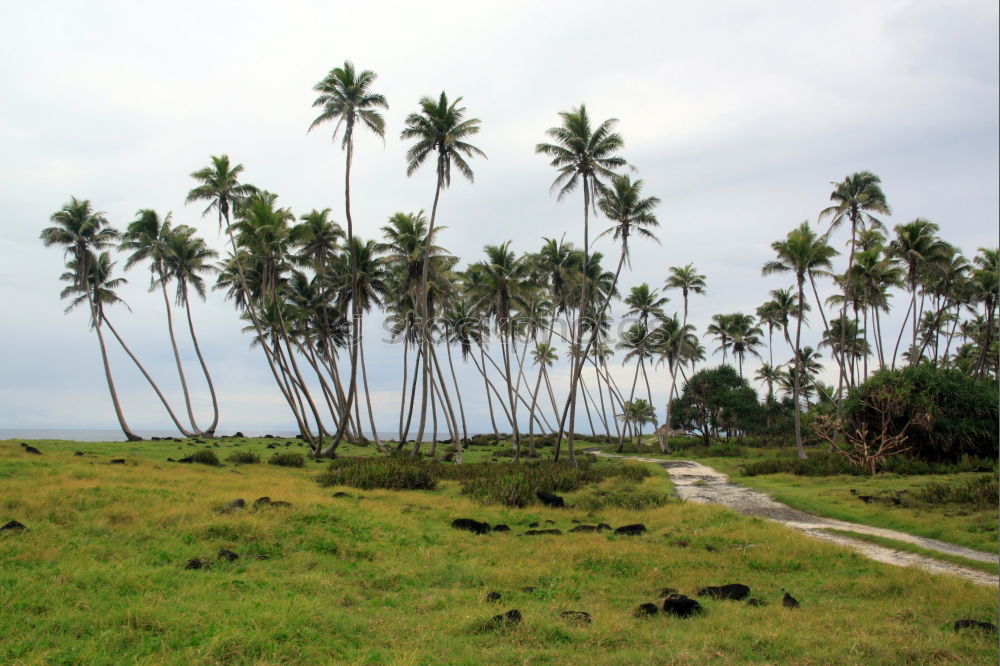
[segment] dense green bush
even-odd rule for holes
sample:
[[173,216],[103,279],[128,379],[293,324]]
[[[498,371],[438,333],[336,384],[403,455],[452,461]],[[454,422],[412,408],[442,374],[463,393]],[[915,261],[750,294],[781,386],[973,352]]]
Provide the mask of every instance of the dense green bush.
[[996,506],[998,494],[998,485],[996,477],[990,476],[985,476],[956,485],[941,483],[931,483],[918,489],[914,494],[917,499],[934,504],[942,504],[947,503],[964,504],[983,509]]
[[890,404],[891,435],[906,428],[907,444],[912,448],[906,455],[926,461],[956,462],[963,455],[995,459],[1000,451],[997,425],[999,416],[997,384],[991,380],[978,380],[956,369],[942,369],[924,364],[895,370],[882,370],[875,373],[862,385],[850,393],[844,404],[845,423],[847,427],[855,430],[865,424],[874,432],[881,432],[881,415],[871,404]]
[[[747,463],[740,468],[740,473],[746,476],[753,476],[784,473],[802,476],[833,476],[837,475],[868,476],[869,472],[863,468],[855,465],[842,456],[825,452],[812,452],[806,460],[795,458],[776,458],[759,460]],[[964,457],[953,463],[930,462],[898,456],[888,459],[881,468],[881,472],[902,475],[946,474],[996,470],[996,461]]]
[[197,451],[190,456],[192,462],[215,466],[220,465],[220,461],[214,452],[206,449],[202,449]]
[[706,446],[721,432],[735,433],[749,431],[761,421],[763,413],[755,392],[743,378],[730,365],[722,365],[716,368],[699,371],[688,380],[680,397],[672,401],[670,407],[671,425],[699,435]]
[[268,459],[268,464],[289,467],[303,467],[305,463],[305,460],[303,455],[296,453],[276,453]]
[[441,463],[407,455],[386,456],[334,459],[327,470],[318,480],[322,486],[344,485],[362,489],[431,490],[436,488]]
[[260,463],[260,457],[256,453],[249,451],[242,451],[236,452],[227,457],[227,461],[236,464],[255,464]]

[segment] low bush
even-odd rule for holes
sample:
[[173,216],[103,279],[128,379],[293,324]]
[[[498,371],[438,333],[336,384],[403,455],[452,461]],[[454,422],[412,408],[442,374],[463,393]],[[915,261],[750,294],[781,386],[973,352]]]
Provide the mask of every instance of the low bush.
[[575,499],[574,506],[589,511],[596,511],[607,508],[620,508],[632,510],[641,510],[662,506],[678,499],[668,494],[643,491],[632,492],[620,491],[589,493]]
[[202,449],[197,451],[190,456],[192,462],[208,465],[216,466],[220,465],[220,461],[214,452],[206,449]]
[[[848,475],[855,476],[870,475],[869,471],[853,464],[842,456],[825,452],[813,452],[806,461],[795,458],[780,458],[766,459],[750,462],[741,467],[740,473],[745,476],[754,476],[784,473],[802,476],[825,476]],[[912,475],[945,474],[984,471],[994,471],[998,468],[995,461],[964,456],[955,463],[934,463],[901,456],[888,459],[881,468],[882,472],[908,476]]]
[[260,463],[260,457],[255,453],[248,451],[242,451],[238,452],[235,452],[226,458],[228,462],[238,464],[255,464]]
[[998,484],[995,477],[985,476],[957,485],[952,485],[941,483],[931,483],[924,486],[915,491],[914,496],[918,499],[933,504],[945,504],[949,503],[969,505],[976,508],[987,508],[996,506],[998,494]]
[[268,464],[289,467],[303,467],[305,464],[305,459],[303,455],[296,453],[276,453],[268,459]]
[[744,453],[742,448],[734,443],[717,442],[710,445],[705,452],[708,457],[743,457]]
[[388,457],[340,458],[332,461],[328,469],[319,479],[319,483],[324,486],[343,485],[363,489],[424,490],[432,490],[436,488],[441,463],[404,455],[397,455]]

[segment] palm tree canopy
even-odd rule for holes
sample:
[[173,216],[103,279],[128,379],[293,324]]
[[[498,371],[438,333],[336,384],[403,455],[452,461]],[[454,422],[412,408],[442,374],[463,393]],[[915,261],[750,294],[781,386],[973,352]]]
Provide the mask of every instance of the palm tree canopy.
[[558,191],[558,199],[575,190],[583,176],[592,181],[599,191],[604,189],[603,181],[614,176],[616,170],[626,167],[628,162],[617,153],[625,146],[620,134],[614,131],[618,119],[612,118],[604,121],[595,128],[591,127],[591,121],[584,104],[567,112],[560,112],[561,125],[547,130],[546,135],[554,142],[537,144],[534,152],[551,157],[550,165],[559,172],[549,191]]
[[811,229],[808,222],[803,222],[800,226],[789,232],[785,240],[772,242],[771,246],[779,259],[767,262],[761,271],[765,275],[786,271],[794,272],[798,280],[802,282],[807,274],[818,275],[825,274],[832,266],[831,259],[839,253],[829,245],[823,237],[818,237]]
[[438,152],[437,176],[442,187],[451,186],[451,164],[455,164],[461,174],[470,182],[474,182],[474,174],[466,159],[475,156],[487,157],[484,152],[465,140],[479,132],[480,120],[476,118],[465,118],[466,108],[458,106],[463,97],[457,98],[449,104],[446,93],[442,92],[437,102],[427,96],[419,101],[421,111],[408,115],[401,139],[416,141],[406,153],[407,167],[407,176],[411,176],[425,161],[432,152]]
[[164,279],[173,279],[177,280],[176,299],[177,305],[186,305],[188,298],[188,287],[192,287],[201,299],[205,301],[206,291],[203,275],[213,273],[218,269],[210,262],[218,257],[218,253],[207,246],[204,240],[196,235],[196,229],[186,225],[181,225],[169,231],[167,236],[163,265]]
[[841,182],[832,182],[834,189],[829,198],[835,204],[820,212],[819,220],[831,215],[830,231],[836,228],[846,219],[851,220],[852,230],[861,230],[866,222],[873,226],[881,226],[881,222],[870,213],[890,215],[891,211],[881,187],[880,177],[869,171],[861,171],[848,176]]
[[103,212],[94,211],[89,200],[82,200],[72,197],[70,202],[64,205],[62,209],[53,214],[50,219],[56,225],[44,229],[40,234],[40,238],[45,246],[60,245],[65,246],[65,254],[75,262],[77,285],[83,285],[89,273],[89,260],[93,257],[93,253],[112,246],[121,236],[120,232],[110,225]]
[[[66,265],[67,271],[60,276],[60,280],[71,283],[61,291],[60,298],[64,299],[74,296],[63,312],[67,313],[88,300],[87,289],[89,289],[95,312],[95,320],[103,317],[105,306],[121,303],[128,308],[127,304],[115,293],[116,289],[128,283],[125,278],[112,278],[115,262],[111,262],[110,255],[105,251],[96,256],[90,251],[84,263],[88,266],[87,286],[83,287],[79,279],[80,265],[76,258],[70,260]],[[91,320],[91,327],[95,326],[95,321]]]
[[345,61],[343,67],[331,69],[324,79],[315,85],[313,90],[320,94],[313,103],[313,107],[322,109],[320,115],[315,118],[309,127],[308,132],[325,122],[336,122],[331,138],[335,140],[342,126],[344,127],[342,146],[345,150],[353,139],[354,127],[358,121],[379,137],[384,138],[384,119],[377,109],[389,109],[388,104],[383,95],[371,92],[371,88],[377,76],[374,72],[367,70],[358,72],[350,61]]
[[669,267],[670,274],[667,279],[665,285],[669,289],[681,289],[685,299],[689,293],[704,294],[706,286],[705,276],[698,273],[693,264],[690,263],[682,267]]
[[217,210],[220,228],[224,219],[229,220],[230,212],[238,207],[258,190],[254,186],[240,183],[238,178],[245,168],[240,164],[231,167],[228,155],[211,156],[212,164],[189,175],[200,183],[190,190],[186,198],[186,203],[208,200],[209,204],[202,214],[206,215],[214,209]]
[[656,197],[641,198],[642,180],[633,181],[627,174],[613,176],[612,187],[604,192],[598,202],[598,206],[605,216],[616,224],[597,236],[599,238],[611,234],[615,240],[621,240],[624,256],[629,257],[628,238],[633,234],[659,242],[658,237],[649,229],[658,227],[659,223],[653,210],[661,201]]

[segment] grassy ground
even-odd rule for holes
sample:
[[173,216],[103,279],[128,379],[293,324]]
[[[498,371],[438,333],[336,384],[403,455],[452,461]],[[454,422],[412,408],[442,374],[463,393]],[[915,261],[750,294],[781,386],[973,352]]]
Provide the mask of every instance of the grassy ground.
[[[842,475],[823,477],[798,476],[790,474],[741,475],[741,467],[748,462],[781,455],[792,456],[791,450],[742,448],[740,457],[707,455],[703,446],[685,446],[672,455],[661,455],[652,441],[647,451],[636,455],[666,459],[694,459],[730,476],[735,483],[767,492],[776,500],[792,507],[822,516],[902,531],[914,535],[932,538],[995,554],[998,549],[998,512],[996,507],[986,509],[954,504],[931,504],[916,500],[912,494],[915,489],[931,483],[959,484],[981,477],[983,473],[902,476],[894,474],[880,474],[875,477]],[[898,507],[888,499],[900,491],[905,491],[903,502]],[[857,496],[872,496],[879,499],[866,504]]]
[[[389,492],[320,487],[314,480],[322,465],[288,468],[264,464],[214,467],[165,462],[199,448],[173,442],[108,443],[32,442],[44,455],[29,455],[15,442],[0,442],[0,523],[16,518],[30,529],[0,532],[0,663],[258,664],[262,663],[535,664],[734,663],[997,663],[997,645],[991,635],[951,631],[954,619],[997,620],[996,591],[963,581],[870,562],[849,550],[811,540],[786,529],[715,507],[675,503],[645,511],[483,507],[462,496],[454,483],[443,483],[437,491]],[[706,614],[689,620],[632,617],[632,610],[667,585],[692,595],[703,585],[743,582],[770,604],[760,609],[733,602],[705,601]],[[646,524],[650,532],[638,537],[589,534],[519,537],[531,522],[547,520],[565,532],[575,521]],[[449,528],[456,516],[509,524],[513,532],[478,536]],[[223,514],[217,510],[238,496],[250,501],[265,495],[293,506]],[[484,624],[490,616],[516,607],[525,621],[514,629],[493,630]],[[269,455],[264,441],[221,441],[216,453],[253,449]],[[561,610],[589,611],[594,623],[582,626],[559,618]],[[206,570],[184,570],[186,560],[198,557],[213,562]],[[782,588],[802,602],[796,611],[781,607]],[[241,554],[234,563],[214,559],[222,547]],[[664,477],[657,474],[643,485],[667,489]],[[498,605],[483,600],[491,590],[503,595]],[[338,489],[353,497],[333,498]]]

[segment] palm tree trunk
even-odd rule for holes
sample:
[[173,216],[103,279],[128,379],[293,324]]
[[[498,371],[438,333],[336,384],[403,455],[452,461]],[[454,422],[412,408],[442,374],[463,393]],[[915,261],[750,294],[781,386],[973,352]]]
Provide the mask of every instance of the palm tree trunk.
[[446,337],[448,363],[454,386],[459,407],[462,423],[462,436],[457,443],[455,461],[456,464],[462,464],[462,459],[463,445],[468,439],[468,432],[462,397],[460,388],[458,384],[450,349],[450,343]]
[[[637,384],[640,368],[640,364],[637,363],[636,369],[630,393],[629,400],[623,406],[623,413],[626,405],[631,409],[633,404],[635,391]],[[624,447],[624,427],[623,431],[619,438],[617,452],[622,452]],[[627,427],[632,419],[626,418],[624,425]],[[625,416],[629,416],[626,413]]]
[[399,424],[399,442],[404,442],[403,426],[404,420],[405,408],[407,403],[406,396],[408,365],[408,349],[409,345],[404,332],[403,343],[404,347],[403,362],[403,375],[401,389]]
[[803,276],[798,277],[798,289],[799,295],[795,350],[795,372],[793,388],[793,408],[797,456],[803,460],[807,458],[802,440],[801,417],[799,399],[801,382],[802,368],[800,349],[803,308]]
[[[428,308],[428,269],[433,233],[436,220],[436,215],[444,174],[443,154],[439,154],[437,168],[437,180],[432,208],[431,216],[425,241],[424,254],[422,264],[421,289],[419,296],[419,305],[421,317],[420,335],[421,343],[426,348],[429,343],[428,334],[429,313]],[[430,354],[425,351],[424,374],[420,421],[415,446],[415,451],[419,446],[423,436],[427,413],[428,381],[432,381],[428,359]]]
[[[493,408],[492,399],[489,388],[489,382],[485,372],[485,356],[481,340],[478,344],[482,365],[480,371],[483,377],[490,419],[493,430],[494,438],[499,439],[499,431],[495,419],[495,414]],[[472,356],[473,363],[479,370],[479,365],[477,364],[474,356]]]
[[194,349],[205,376],[212,400],[213,412],[213,420],[209,427],[205,430],[205,434],[213,437],[219,421],[219,410],[217,397],[211,377],[204,359],[194,330],[192,317],[190,307],[190,303],[185,292],[184,298],[187,314],[187,320],[189,325],[189,329]]
[[[576,348],[581,347],[583,342],[583,320],[585,316],[588,290],[589,244],[589,227],[590,185],[588,175],[584,172],[583,179],[584,209],[584,234],[581,294],[577,325],[573,338]],[[574,444],[574,439],[577,393],[577,387],[583,364],[570,354],[571,368],[569,398],[569,431],[567,441],[567,452],[570,463],[574,468],[579,466],[575,457]],[[562,424],[560,424],[560,432],[557,439],[556,460],[558,460],[559,452],[558,444],[561,440],[562,434]],[[587,352],[583,349],[581,357],[585,358]]]
[[383,447],[379,437],[374,418],[370,395],[370,391],[367,376],[363,342],[364,339],[363,334],[359,339],[359,354],[362,373],[362,378],[365,394],[366,402],[372,434],[372,439],[377,449],[382,452]]
[[461,439],[458,423],[447,388],[447,384],[443,374],[439,360],[436,353],[436,349],[431,345],[431,356],[433,364],[433,368],[437,375],[438,380],[437,385],[442,404],[442,409],[452,440],[457,442]]
[[904,316],[904,320],[900,330],[894,350],[891,367],[895,370],[895,365],[901,339],[905,330],[906,323],[906,319],[915,305],[915,293],[911,298],[911,300],[907,310]]
[[411,382],[409,406],[405,425],[396,450],[401,450],[405,444],[408,436],[413,414],[414,407],[416,399],[416,390],[421,368],[420,365],[423,358],[423,348],[418,346],[415,360],[414,373]]
[[192,405],[184,371],[179,354],[172,323],[172,311],[164,280],[161,275],[160,283],[162,295],[165,303],[166,309],[169,335],[176,365],[180,380],[186,408],[191,425],[194,432],[200,434],[202,432],[197,425],[194,418]]
[[120,345],[146,379],[157,395],[167,411],[171,419],[184,437],[192,437],[196,435],[186,430],[174,413],[158,386],[107,318],[102,314],[101,316],[102,320],[109,328]]

